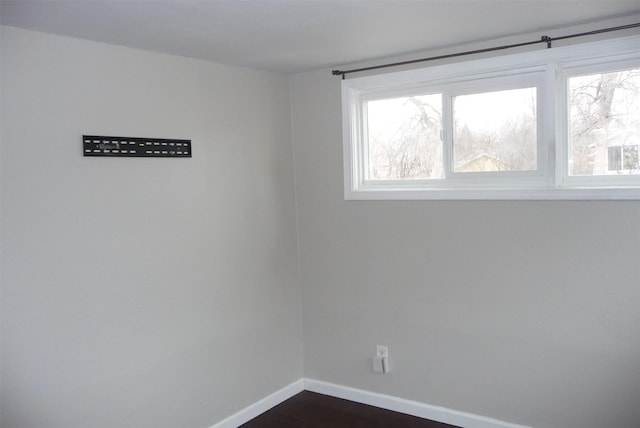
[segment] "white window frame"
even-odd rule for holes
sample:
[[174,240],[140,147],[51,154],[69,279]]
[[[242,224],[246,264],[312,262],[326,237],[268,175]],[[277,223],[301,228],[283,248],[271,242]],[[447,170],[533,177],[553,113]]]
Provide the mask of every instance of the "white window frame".
[[[610,199],[640,199],[640,175],[617,176],[570,176],[568,163],[567,86],[568,78],[572,76],[640,67],[640,35],[623,38],[464,62],[385,74],[346,79],[342,81],[344,172],[344,199]],[[532,86],[537,86],[537,136],[538,142],[537,171],[474,172],[453,173],[452,123],[444,123],[451,120],[449,96],[461,95]],[[435,94],[443,93],[443,125],[445,178],[420,180],[368,180],[366,153],[366,100],[413,95]]]
[[[565,63],[558,67],[560,79],[559,85],[558,120],[561,136],[566,139],[566,144],[562,144],[557,148],[560,153],[559,159],[569,166],[569,130],[568,119],[569,115],[567,97],[569,91],[568,84],[568,79],[572,77],[593,74],[618,71],[638,67],[638,59],[629,58],[629,55],[618,55],[609,58],[605,61],[574,61]],[[565,186],[577,188],[608,187],[631,188],[640,186],[640,175],[607,175],[585,176],[570,176],[568,166],[566,169],[559,171],[561,183]]]

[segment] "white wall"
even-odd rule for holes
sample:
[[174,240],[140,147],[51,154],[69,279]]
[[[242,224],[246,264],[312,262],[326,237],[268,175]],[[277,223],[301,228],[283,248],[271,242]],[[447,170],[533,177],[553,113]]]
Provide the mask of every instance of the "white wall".
[[[61,427],[207,427],[301,377],[300,293],[297,272],[288,77],[4,27],[2,31],[2,301],[2,427]],[[83,158],[81,134],[113,135],[192,139],[194,156],[190,159]]]
[[[305,377],[395,396],[539,428],[640,427],[640,213],[640,201],[575,202],[557,201],[344,201],[343,190],[340,79],[322,70],[293,76],[291,86],[301,271],[303,288],[304,359]],[[376,344],[389,345],[392,371],[388,376],[372,373],[371,360]]]

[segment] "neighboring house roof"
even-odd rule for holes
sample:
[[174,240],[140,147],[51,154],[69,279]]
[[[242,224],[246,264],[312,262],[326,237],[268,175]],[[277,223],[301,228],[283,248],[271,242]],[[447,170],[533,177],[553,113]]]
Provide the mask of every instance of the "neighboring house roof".
[[487,153],[483,153],[455,168],[456,172],[470,172],[493,171],[502,171],[509,170],[509,164]]

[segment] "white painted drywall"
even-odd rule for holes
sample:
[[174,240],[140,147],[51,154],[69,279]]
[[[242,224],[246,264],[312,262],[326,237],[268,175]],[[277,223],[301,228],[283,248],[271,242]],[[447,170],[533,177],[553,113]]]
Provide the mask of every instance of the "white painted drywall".
[[[303,291],[304,361],[305,377],[422,402],[539,428],[640,427],[640,201],[501,201],[344,201],[343,186],[340,79],[330,75],[330,69],[294,75],[291,81],[300,256]],[[372,372],[371,362],[377,344],[389,345],[392,372],[384,376]]]
[[[2,426],[8,428],[207,427],[302,377],[299,290],[297,264],[288,80],[286,76],[3,27],[1,35],[2,149]],[[83,158],[81,134],[90,134],[192,139],[193,159]]]

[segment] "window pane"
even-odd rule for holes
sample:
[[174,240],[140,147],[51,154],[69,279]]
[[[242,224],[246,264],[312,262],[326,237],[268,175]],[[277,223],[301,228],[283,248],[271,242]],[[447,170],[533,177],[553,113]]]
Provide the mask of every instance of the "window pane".
[[621,161],[622,155],[622,151],[620,146],[614,146],[608,148],[608,166],[609,170],[617,170],[621,169],[622,162]]
[[366,105],[367,110],[368,156],[368,180],[430,179],[443,177],[443,156],[441,136],[442,122],[442,95],[437,94],[368,101]]
[[639,161],[639,146],[624,146],[623,149],[623,169],[628,170],[640,170]]
[[515,171],[535,170],[537,166],[537,127],[536,88],[519,89],[458,96],[453,98],[454,140],[454,172]]
[[640,143],[640,68],[616,72],[581,76],[569,78],[570,175],[592,176],[615,174],[640,174],[638,163],[638,147]]

